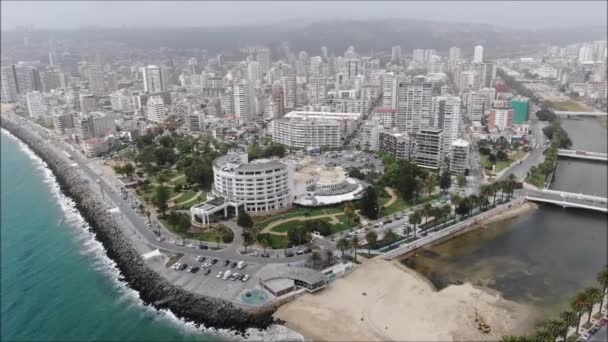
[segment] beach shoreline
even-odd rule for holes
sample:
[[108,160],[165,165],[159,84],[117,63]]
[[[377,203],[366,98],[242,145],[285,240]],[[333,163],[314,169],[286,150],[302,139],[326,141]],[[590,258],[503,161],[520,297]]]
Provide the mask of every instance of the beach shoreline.
[[[308,340],[345,341],[373,341],[394,340],[398,341],[431,340],[500,340],[502,336],[526,332],[536,313],[533,307],[507,300],[497,291],[468,283],[448,286],[438,291],[428,278],[400,263],[401,258],[390,261],[377,257],[365,261],[346,277],[335,281],[322,291],[314,294],[306,294],[280,307],[273,316],[285,321],[287,327],[300,333]],[[441,243],[459,235],[478,229],[487,229],[489,224],[513,218],[537,208],[537,204],[525,202],[517,206],[477,223],[450,236],[433,242],[429,246]],[[478,330],[474,319],[477,312],[492,329],[491,334],[484,334]]]

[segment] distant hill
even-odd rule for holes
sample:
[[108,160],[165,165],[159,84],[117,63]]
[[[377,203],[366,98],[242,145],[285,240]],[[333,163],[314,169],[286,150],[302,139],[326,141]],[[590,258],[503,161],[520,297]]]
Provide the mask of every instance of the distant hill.
[[[389,19],[364,21],[358,20],[345,20],[287,23],[270,25],[212,28],[94,28],[66,31],[36,31],[26,33],[32,42],[38,40],[46,42],[51,33],[56,40],[66,39],[80,41],[91,46],[100,41],[121,43],[134,48],[155,48],[159,47],[180,48],[202,48],[210,52],[229,51],[248,45],[260,44],[276,47],[282,42],[287,42],[293,51],[305,50],[314,55],[320,52],[320,47],[324,45],[339,56],[350,45],[355,46],[356,50],[365,53],[372,51],[389,50],[392,45],[400,45],[405,53],[410,53],[413,48],[431,48],[444,52],[451,46],[460,46],[466,54],[476,45],[482,44],[489,53],[498,53],[548,44],[563,45],[579,41],[606,39],[606,27],[599,27],[527,31],[497,27],[485,24],[443,23],[427,21]],[[22,43],[24,31],[2,32],[2,45],[8,47],[12,43]]]

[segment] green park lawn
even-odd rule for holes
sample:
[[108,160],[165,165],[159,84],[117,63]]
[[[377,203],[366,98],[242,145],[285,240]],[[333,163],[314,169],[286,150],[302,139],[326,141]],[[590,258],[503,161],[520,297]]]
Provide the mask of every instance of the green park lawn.
[[173,201],[177,204],[190,200],[196,196],[196,192],[195,191],[187,190],[188,191],[181,192],[180,196]]
[[286,236],[281,235],[277,235],[266,233],[262,233],[258,235],[258,241],[262,241],[260,240],[265,239],[268,241],[270,248],[275,249],[282,249],[288,247],[288,240]]
[[260,217],[253,217],[256,227],[261,229],[267,226],[271,223],[280,220],[289,218],[294,217],[302,216],[303,217],[337,213],[343,212],[343,208],[341,207],[314,208],[295,207],[285,212],[276,215]]
[[[517,150],[510,155],[508,160],[502,161],[497,161],[496,164],[495,171],[498,172],[508,167],[513,163],[525,156],[526,152],[522,150]],[[490,170],[492,169],[492,163],[488,160],[488,156],[484,155],[481,155],[481,161],[485,169]]]
[[338,215],[337,217],[340,221],[340,223],[335,224],[331,224],[330,229],[332,234],[333,234],[346,230],[350,229],[357,225],[357,224],[353,217],[349,220],[347,216],[348,215],[342,214],[344,215]]

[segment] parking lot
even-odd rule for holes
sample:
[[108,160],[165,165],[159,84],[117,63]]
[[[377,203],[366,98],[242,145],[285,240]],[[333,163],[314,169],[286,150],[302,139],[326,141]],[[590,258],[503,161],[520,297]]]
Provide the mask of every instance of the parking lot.
[[[174,285],[181,287],[187,291],[207,296],[238,302],[238,297],[244,290],[259,287],[257,275],[264,264],[248,262],[244,268],[232,267],[232,263],[241,260],[230,260],[231,264],[224,266],[226,259],[218,258],[218,262],[208,267],[203,267],[203,264],[211,261],[213,257],[207,256],[203,262],[196,261],[194,255],[186,254],[178,260],[172,260],[187,265],[186,269],[182,270],[175,270],[167,265],[168,257],[166,256],[150,258],[146,260],[149,265]],[[228,270],[232,273],[236,272],[240,274],[248,274],[249,278],[247,281],[218,278],[217,276],[220,271],[223,273]],[[187,272],[191,266],[195,266],[200,267],[198,271],[194,273]],[[211,270],[209,274],[205,275],[207,269]]]

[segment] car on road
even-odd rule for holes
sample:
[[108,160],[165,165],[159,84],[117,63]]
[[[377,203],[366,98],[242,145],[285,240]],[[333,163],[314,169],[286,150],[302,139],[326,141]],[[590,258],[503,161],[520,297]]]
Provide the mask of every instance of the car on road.
[[297,255],[301,255],[305,253],[301,250],[297,250],[296,253]]
[[179,271],[183,270],[187,268],[187,264],[182,264],[184,263],[177,262],[171,267],[175,270]]
[[292,252],[289,252],[285,253],[285,256],[288,257],[293,257],[294,255],[294,253]]
[[194,273],[198,272],[199,268],[200,267],[195,266],[191,266],[188,270],[189,273]]
[[246,274],[240,279],[244,282],[245,282],[249,279],[249,275],[247,274]]
[[267,258],[271,257],[270,256],[270,254],[268,253],[263,253],[259,255],[262,257]]
[[208,246],[204,244],[200,244],[198,247],[200,249],[204,250],[208,250],[209,247]]
[[189,248],[196,248],[196,246],[194,244],[190,243],[186,246]]
[[206,276],[210,274],[211,273],[211,269],[209,268],[208,268],[204,271],[204,275]]
[[255,257],[259,256],[259,253],[258,252],[254,252],[250,254],[250,256],[254,256]]
[[180,246],[184,246],[184,242],[182,241],[177,241],[176,240],[175,245]]

